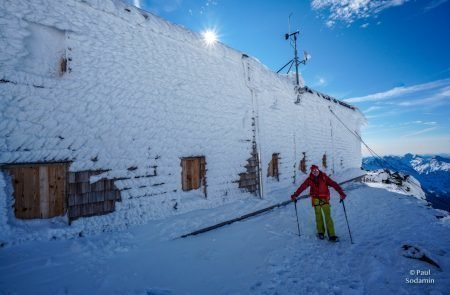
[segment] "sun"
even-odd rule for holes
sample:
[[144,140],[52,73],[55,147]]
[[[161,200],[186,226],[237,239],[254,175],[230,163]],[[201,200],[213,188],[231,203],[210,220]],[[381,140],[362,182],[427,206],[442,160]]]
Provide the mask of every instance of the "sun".
[[203,32],[202,33],[203,39],[207,46],[211,46],[215,45],[218,41],[218,36],[217,32],[213,29],[208,29]]

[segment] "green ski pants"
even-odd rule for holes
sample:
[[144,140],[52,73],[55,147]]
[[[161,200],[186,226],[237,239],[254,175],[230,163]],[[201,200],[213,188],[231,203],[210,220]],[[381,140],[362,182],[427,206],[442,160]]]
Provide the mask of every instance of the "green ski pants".
[[335,236],[334,224],[331,216],[330,205],[321,200],[317,199],[314,199],[313,202],[315,213],[317,232],[317,233],[321,233],[323,234],[325,233],[325,229],[324,225],[323,216],[324,214],[326,226],[327,232],[329,237]]

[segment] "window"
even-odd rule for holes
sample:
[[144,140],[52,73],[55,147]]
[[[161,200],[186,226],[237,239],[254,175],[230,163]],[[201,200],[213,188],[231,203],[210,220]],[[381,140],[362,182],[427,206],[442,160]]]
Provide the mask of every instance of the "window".
[[182,190],[187,191],[194,190],[199,188],[203,185],[205,185],[205,159],[204,155],[199,157],[190,157],[181,159],[182,173]]
[[28,53],[27,55],[22,57],[21,63],[25,72],[45,77],[57,77],[62,75],[65,73],[64,68],[68,70],[66,58],[67,40],[67,32],[59,29],[54,26],[48,26],[30,22],[26,24],[30,34],[27,38],[27,41],[24,45]]
[[15,216],[20,219],[49,218],[56,216],[64,215],[66,208],[66,185],[67,163],[60,163],[58,164],[40,164],[20,165],[10,166],[6,168],[9,172],[11,176],[14,189],[14,197],[15,201],[14,208]]
[[273,155],[272,153],[272,158],[269,164],[267,176],[269,177],[273,177],[279,180],[279,168],[278,170],[279,155],[278,153],[274,153]]

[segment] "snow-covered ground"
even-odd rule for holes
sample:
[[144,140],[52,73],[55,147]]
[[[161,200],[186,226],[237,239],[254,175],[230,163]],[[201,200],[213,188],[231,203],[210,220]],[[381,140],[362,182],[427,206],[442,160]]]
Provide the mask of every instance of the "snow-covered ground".
[[[359,183],[350,183],[343,186],[348,195],[346,206],[354,243],[350,242],[343,212],[336,193],[332,192],[332,212],[337,233],[342,239],[336,244],[316,239],[313,210],[308,199],[298,202],[301,236],[298,236],[294,206],[290,205],[201,235],[182,239],[176,237],[202,226],[212,225],[222,218],[235,217],[248,209],[243,201],[212,209],[195,211],[142,225],[137,225],[122,230],[68,239],[30,241],[0,248],[0,294],[7,294],[373,294],[450,294],[450,217],[442,212],[428,207],[416,198]],[[417,247],[439,264],[442,270],[425,262],[404,257],[402,247],[405,244]],[[285,200],[296,187],[269,192]],[[406,283],[416,278],[423,284]]]

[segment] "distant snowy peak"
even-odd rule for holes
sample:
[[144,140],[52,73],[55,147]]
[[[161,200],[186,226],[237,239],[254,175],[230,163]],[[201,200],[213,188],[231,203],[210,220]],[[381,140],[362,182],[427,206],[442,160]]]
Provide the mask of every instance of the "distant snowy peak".
[[390,169],[395,171],[399,171],[405,174],[411,175],[420,181],[422,187],[425,192],[436,197],[450,197],[450,157],[438,155],[419,155],[407,154],[403,156],[385,156],[381,158],[375,157],[368,157],[363,159],[363,168],[367,170],[386,169]]
[[404,174],[400,172],[395,172],[391,170],[387,169],[377,169],[379,170],[369,171],[363,178],[363,182],[372,187],[383,188],[387,189],[389,191],[407,195],[411,195],[420,200],[426,201],[426,197],[425,193],[422,189],[419,181],[412,176]]
[[[433,172],[443,171],[447,172],[450,171],[450,157],[445,157],[437,155],[418,155],[409,153],[402,156],[385,156],[381,159],[389,165],[394,167],[389,167],[390,169],[399,170],[407,170],[407,168],[412,168],[417,172],[421,174],[425,173],[425,174]],[[368,164],[371,165],[375,164],[379,166],[378,163],[379,163],[378,159],[372,157],[364,158],[364,164]]]
[[444,171],[448,172],[449,170],[450,172],[450,159],[448,159],[438,156],[432,157],[431,159],[418,156],[415,156],[410,162],[412,168],[422,175],[424,173],[427,174],[431,172]]

